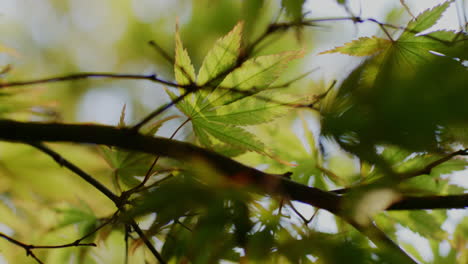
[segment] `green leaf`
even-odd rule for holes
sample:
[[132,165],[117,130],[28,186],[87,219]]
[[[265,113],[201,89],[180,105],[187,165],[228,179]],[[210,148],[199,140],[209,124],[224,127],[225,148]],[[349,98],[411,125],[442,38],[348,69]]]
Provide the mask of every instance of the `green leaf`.
[[430,177],[426,175],[421,175],[423,176],[414,177],[407,180],[399,184],[399,189],[403,192],[416,194],[441,195],[451,194],[463,192],[464,189],[455,185],[450,185],[448,179],[442,179],[435,177]]
[[62,215],[61,219],[55,228],[60,228],[65,227],[71,225],[78,225],[79,233],[81,235],[85,235],[92,231],[97,225],[99,220],[91,209],[87,204],[82,203],[80,208],[76,208],[72,207],[63,209],[56,209],[56,211]]
[[178,28],[177,26],[175,36],[175,64],[174,66],[175,78],[178,84],[183,85],[192,84],[195,80],[195,71],[190,58],[187,51],[183,46],[182,40],[181,40]]
[[264,10],[268,5],[265,5],[265,0],[251,0],[249,1],[243,1],[243,7],[242,5],[243,13],[243,19],[245,22],[244,36],[247,38],[252,34],[253,29],[257,26],[258,26],[260,18],[262,18],[262,15],[266,13]]
[[358,39],[351,42],[346,43],[342,46],[326,51],[319,53],[320,54],[325,54],[340,53],[352,56],[367,56],[374,55],[382,51],[387,48],[391,45],[391,41],[386,39],[380,38],[374,36],[372,37],[362,37]]
[[[198,75],[198,86],[208,83],[219,86],[209,89],[199,90],[194,96],[190,96],[178,103],[177,107],[191,119],[194,132],[201,144],[209,147],[215,151],[220,151],[229,156],[241,154],[245,151],[254,151],[268,155],[264,150],[264,145],[252,134],[237,126],[242,125],[252,125],[267,122],[282,114],[287,112],[287,108],[276,102],[271,93],[263,93],[261,99],[252,98],[254,94],[261,92],[269,87],[285,69],[288,62],[302,55],[302,51],[285,52],[277,54],[252,58],[242,63],[239,67],[235,68],[239,55],[242,35],[243,23],[239,23],[225,36],[217,41],[204,60]],[[175,70],[177,83],[188,84],[193,83],[193,67],[187,52],[183,47],[177,31],[176,34],[176,63]],[[166,90],[173,101],[177,98],[176,93]],[[181,71],[181,67],[188,70]],[[183,72],[189,72],[188,76]],[[281,97],[284,101],[284,93]]]
[[112,170],[113,175],[127,186],[131,187],[136,185],[141,182],[134,176],[145,176],[153,158],[152,156],[144,153],[136,152],[130,152],[122,149],[114,148],[110,148],[104,145],[101,149],[104,157],[106,161],[109,165]]
[[468,128],[466,125],[460,126],[461,125],[457,126],[446,127],[442,130],[441,137],[441,141],[445,144],[451,144],[454,142],[462,144],[464,147],[468,147]]
[[226,36],[218,40],[213,47],[206,56],[201,67],[197,78],[197,82],[199,85],[203,85],[211,81],[235,66],[239,55],[242,34],[243,24],[242,22],[239,22]]
[[427,34],[405,40],[405,42],[411,42],[409,41],[417,42],[418,47],[437,52],[451,57],[456,58],[467,60],[468,58],[468,53],[465,52],[468,50],[468,34],[464,32],[459,32],[443,30],[439,30]]
[[[258,99],[253,96],[251,96],[234,103],[226,105],[205,113],[204,117],[210,121],[211,121],[234,125],[253,125],[268,122],[281,115],[291,110],[287,107],[276,102],[271,102],[266,99]],[[263,97],[272,99],[275,97],[262,94]]]
[[[216,93],[212,93],[210,96],[210,101],[213,106],[218,106],[228,104],[247,96],[268,88],[268,86],[274,82],[285,69],[288,63],[292,60],[301,56],[303,52],[297,51],[290,52],[285,52],[278,54],[262,56],[254,58],[248,60],[232,72],[221,82],[220,86],[222,89],[218,88]],[[234,90],[247,91],[248,94],[237,92]]]
[[430,213],[425,211],[419,210],[420,211],[398,212],[391,212],[390,217],[398,221],[402,225],[419,234],[423,237],[430,238],[440,241],[447,238],[448,236],[447,232],[442,229],[441,227],[446,218],[445,213],[436,211]]
[[264,150],[264,146],[261,142],[257,140],[253,134],[239,127],[233,126],[228,126],[224,124],[219,123],[211,122],[203,118],[197,118],[192,120],[194,127],[198,127],[204,130],[209,134],[222,142],[236,146],[241,147],[245,149],[262,153]]
[[[181,112],[190,117],[191,116],[192,116],[195,111],[194,107],[192,105],[189,101],[184,99],[184,100],[179,101],[176,105],[176,106]],[[168,89],[166,88],[165,90],[166,92],[169,96],[171,100],[176,100],[178,96],[179,95],[177,95]],[[184,92],[183,90],[182,92]]]
[[[339,143],[349,151],[359,154],[362,158],[372,152],[371,145],[380,144],[394,144],[415,151],[434,151],[438,143],[437,135],[440,128],[463,123],[466,116],[466,108],[459,107],[468,96],[460,89],[467,81],[466,67],[462,65],[461,60],[466,54],[467,41],[464,34],[446,31],[438,31],[424,35],[417,35],[407,30],[399,39],[392,41],[390,46],[384,51],[364,62],[344,83],[331,109],[326,109],[323,130],[333,130]],[[451,2],[451,0],[422,14],[408,25],[410,30],[425,30],[434,24]],[[444,56],[433,55],[433,51],[448,55]],[[355,138],[350,141],[345,138]]]
[[157,133],[164,123],[165,123],[170,120],[175,119],[181,117],[177,115],[172,115],[158,120],[154,122],[149,125],[144,127],[141,129],[141,133],[147,135],[151,135],[151,136]]
[[221,153],[225,156],[230,157],[235,157],[245,153],[247,150],[239,147],[228,144],[226,144],[220,143],[222,144],[217,144],[211,145],[211,148],[215,151],[219,153]]
[[429,28],[436,24],[436,22],[440,19],[442,15],[454,0],[450,0],[445,2],[430,9],[425,10],[423,13],[419,14],[416,18],[411,20],[406,27],[404,32],[400,38],[402,40],[408,37],[412,36]]

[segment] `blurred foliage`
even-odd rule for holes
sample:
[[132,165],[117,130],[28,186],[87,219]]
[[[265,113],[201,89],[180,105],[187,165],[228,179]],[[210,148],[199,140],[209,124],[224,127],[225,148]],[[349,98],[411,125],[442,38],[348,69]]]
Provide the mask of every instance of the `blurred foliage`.
[[[402,195],[452,195],[466,193],[466,187],[451,180],[454,173],[466,173],[467,160],[461,155],[445,158],[459,148],[467,148],[467,85],[468,35],[464,31],[429,30],[456,1],[446,1],[421,13],[405,24],[398,11],[410,11],[411,5],[403,1],[386,15],[395,26],[373,21],[379,31],[375,36],[361,36],[340,46],[321,52],[325,56],[336,53],[365,58],[348,74],[339,73],[337,86],[330,89],[328,82],[315,76],[300,77],[309,70],[306,56],[321,40],[317,38],[314,17],[314,1],[215,0],[141,1],[42,0],[30,4],[9,2],[20,11],[2,11],[0,46],[2,66],[0,84],[67,74],[78,71],[152,74],[183,86],[175,89],[143,80],[78,80],[17,88],[0,88],[0,117],[15,120],[49,122],[95,122],[94,117],[82,113],[107,114],[106,123],[120,128],[130,126],[158,107],[186,93],[190,94],[140,131],[147,135],[169,136],[195,144],[266,172],[289,176],[295,182],[329,191],[336,189],[350,190],[342,207],[346,214],[374,221],[387,235],[422,263],[465,263],[468,259],[468,221],[465,213],[460,221],[452,223],[454,232],[444,228],[451,220],[447,210],[382,211]],[[0,232],[30,245],[63,245],[84,237],[84,242],[94,242],[98,247],[68,247],[57,249],[33,249],[34,254],[46,263],[158,263],[127,220],[135,218],[167,263],[334,263],[402,263],[393,251],[379,248],[339,217],[326,220],[320,216],[304,217],[313,209],[297,209],[284,197],[261,195],[253,186],[246,186],[242,174],[228,180],[200,157],[190,164],[108,146],[49,144],[52,148],[129,202],[118,208],[96,189],[30,146],[6,142],[0,144]],[[0,255],[9,263],[35,263],[20,247],[0,238]],[[433,256],[428,258],[421,249],[398,236],[400,230],[409,230],[427,241]],[[338,0],[332,2],[350,16],[345,23],[365,23],[352,16],[350,1]],[[326,231],[324,226],[336,224],[337,231]],[[104,91],[107,96],[93,98],[95,91]],[[440,248],[444,243],[449,245],[445,253]]]

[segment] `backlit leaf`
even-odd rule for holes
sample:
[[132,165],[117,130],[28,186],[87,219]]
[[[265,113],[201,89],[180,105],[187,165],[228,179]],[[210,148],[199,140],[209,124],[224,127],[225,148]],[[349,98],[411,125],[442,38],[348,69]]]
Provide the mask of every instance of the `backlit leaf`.
[[405,29],[405,31],[400,38],[402,40],[408,37],[416,34],[430,28],[431,27],[436,24],[443,14],[453,1],[454,0],[450,0],[445,2],[430,9],[425,10],[424,12],[420,14],[414,19],[410,21]]
[[[275,102],[269,102],[268,99],[262,100],[252,96],[241,100],[239,103],[235,103],[220,107],[204,114],[204,117],[211,121],[234,125],[249,125],[258,124],[270,121],[290,110],[290,108]],[[270,96],[262,94],[264,97],[269,98]]]
[[410,211],[406,212],[391,212],[390,217],[395,219],[402,225],[417,233],[423,237],[428,237],[440,241],[447,238],[448,236],[447,232],[442,229],[441,227],[446,218],[445,213],[436,211],[430,213],[423,211]]
[[386,39],[380,38],[374,36],[372,37],[362,37],[358,39],[348,43],[344,44],[344,46],[333,48],[335,49],[325,51],[318,54],[323,54],[340,53],[353,56],[368,56],[376,54],[387,48],[391,43],[391,41]]
[[206,56],[200,69],[197,79],[197,84],[202,85],[214,79],[219,75],[234,67],[237,61],[239,55],[240,49],[241,39],[241,35],[243,27],[243,23],[241,22],[235,26],[233,30],[224,37],[218,40],[213,47]]
[[213,93],[210,97],[210,101],[213,106],[225,105],[247,96],[245,93],[234,91],[237,90],[250,92],[248,95],[268,88],[279,76],[284,70],[290,61],[301,56],[303,52],[292,51],[294,52],[285,52],[278,54],[261,56],[248,60],[232,72],[222,81],[220,85],[223,89],[218,88],[218,93]]
[[239,127],[225,125],[220,123],[210,122],[201,118],[197,118],[193,120],[193,125],[201,128],[214,137],[221,141],[232,145],[241,147],[248,150],[260,152],[264,151],[264,146],[261,142],[256,139],[254,135]]
[[182,85],[186,85],[195,82],[195,71],[190,58],[187,51],[184,47],[179,33],[178,27],[177,26],[175,36],[175,64],[174,66],[175,78],[178,84]]

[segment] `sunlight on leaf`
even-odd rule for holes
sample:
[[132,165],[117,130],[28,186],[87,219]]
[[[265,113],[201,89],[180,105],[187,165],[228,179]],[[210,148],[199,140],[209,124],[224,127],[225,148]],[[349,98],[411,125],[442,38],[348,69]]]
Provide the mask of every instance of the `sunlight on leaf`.
[[436,6],[431,9],[426,10],[420,14],[414,19],[410,21],[405,29],[405,31],[399,39],[402,40],[409,36],[414,35],[428,29],[437,23],[437,22],[453,1],[454,0],[449,0],[440,5]]
[[197,118],[193,120],[194,126],[198,126],[207,132],[214,137],[223,142],[249,150],[253,151],[262,152],[264,151],[264,146],[261,142],[257,140],[253,134],[239,127],[233,126],[228,126],[220,123],[210,122],[205,120],[201,118]]
[[240,49],[242,32],[243,28],[243,23],[239,22],[226,36],[218,40],[213,47],[206,56],[200,69],[197,79],[197,84],[202,85],[217,78],[219,74],[225,73],[228,70],[235,66],[239,55]]
[[178,26],[176,27],[175,42],[175,64],[174,66],[175,78],[178,84],[183,85],[192,84],[195,80],[195,71],[190,58],[187,51],[183,46],[179,31]]
[[[215,109],[204,114],[204,117],[211,121],[234,125],[242,125],[240,126],[258,124],[268,122],[290,111],[290,107],[285,106],[274,102],[258,99],[253,96],[241,100],[239,103],[234,103],[221,107]],[[287,102],[284,95],[280,98],[280,96],[275,96],[262,93],[262,96],[273,99],[276,98],[283,102]]]
[[230,90],[236,89],[239,90],[257,92],[268,88],[268,86],[274,82],[285,69],[288,63],[292,60],[302,57],[303,51],[292,51],[278,54],[256,57],[248,60],[239,67],[233,71],[221,82],[220,86],[226,89],[226,90],[219,91],[219,94],[210,96],[210,100],[213,105],[216,106],[227,104],[247,96]]
[[352,56],[367,56],[374,55],[382,51],[391,45],[391,41],[387,39],[379,38],[374,36],[372,37],[362,37],[358,39],[348,43],[344,44],[344,46],[333,48],[335,49],[325,51],[318,54],[325,54],[340,53]]

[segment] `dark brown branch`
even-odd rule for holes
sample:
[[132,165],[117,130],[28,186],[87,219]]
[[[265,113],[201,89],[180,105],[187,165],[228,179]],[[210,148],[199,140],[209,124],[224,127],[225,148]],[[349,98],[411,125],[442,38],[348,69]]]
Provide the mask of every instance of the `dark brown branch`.
[[[255,186],[262,191],[271,194],[280,194],[297,201],[303,202],[328,211],[342,217],[371,239],[374,243],[397,250],[407,261],[411,260],[399,247],[381,234],[368,233],[366,227],[353,224],[353,220],[340,211],[341,197],[335,194],[297,183],[279,175],[268,174],[242,164],[221,155],[190,144],[169,139],[142,135],[128,129],[120,129],[108,126],[94,125],[51,124],[37,123],[26,123],[8,120],[0,120],[0,139],[19,142],[33,142],[42,141],[88,143],[100,144],[174,158],[188,162],[192,162],[195,158],[199,160],[202,159],[206,161],[227,178],[241,184]],[[410,208],[421,204],[424,199],[406,197],[388,209],[394,210],[404,208]],[[133,228],[137,231],[147,246],[158,259],[161,257],[150,241],[145,237],[143,232],[138,232],[139,228],[131,219]],[[466,197],[462,197],[461,201],[467,203]]]
[[[164,138],[145,136],[126,129],[119,129],[111,126],[91,125],[64,124],[27,123],[8,120],[0,120],[0,139],[8,141],[25,142],[27,143],[41,141],[87,143],[100,144],[153,154],[188,161],[192,161],[194,157],[203,158],[231,180],[242,180],[247,184],[251,184],[268,193],[280,193],[294,200],[306,203],[319,208],[325,209],[333,213],[338,213],[341,199],[339,195],[297,183],[279,175],[268,174],[247,166],[223,156],[191,144]],[[454,208],[464,208],[468,206],[468,199],[464,196],[430,196],[428,197],[405,197],[388,209],[390,210],[444,208],[448,209],[453,208],[434,201],[449,201]],[[417,208],[418,204],[424,207]],[[428,198],[428,202],[423,201]]]
[[0,120],[0,139],[9,141],[26,142],[48,141],[53,142],[67,142],[100,144],[169,157],[190,162],[195,158],[203,158],[218,170],[233,181],[240,181],[255,186],[268,193],[285,193],[292,199],[306,203],[332,212],[337,213],[339,208],[339,196],[314,188],[299,184],[279,175],[268,174],[247,166],[216,153],[207,150],[188,143],[163,138],[141,135],[129,129],[119,129],[111,126],[93,125],[60,124],[28,123],[6,120]]
[[420,197],[416,196],[405,196],[399,201],[391,205],[387,210],[415,210],[438,209],[464,209],[468,208],[468,194],[463,194],[459,195],[435,196],[424,196]]

